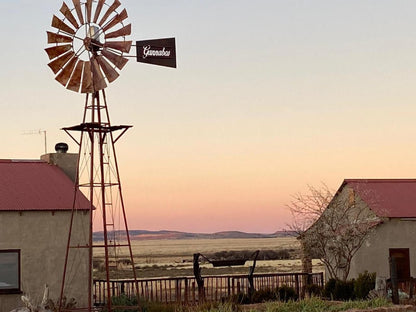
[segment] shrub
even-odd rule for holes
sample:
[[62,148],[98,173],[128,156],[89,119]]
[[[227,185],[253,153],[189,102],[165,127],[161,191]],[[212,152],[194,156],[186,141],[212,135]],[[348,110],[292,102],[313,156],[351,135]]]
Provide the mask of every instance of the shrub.
[[357,299],[365,299],[367,298],[370,291],[375,288],[376,274],[375,272],[371,273],[367,271],[363,272],[365,273],[360,273],[354,284],[354,294]]
[[324,296],[333,300],[344,300],[342,301],[350,300],[354,299],[354,280],[346,281],[342,281],[338,279],[329,279],[325,286],[324,291]]
[[324,289],[320,286],[315,284],[309,284],[305,286],[305,293],[309,295],[311,297],[313,296],[318,297],[322,296],[323,290]]
[[248,294],[243,293],[239,293],[237,294],[232,296],[230,301],[233,303],[240,304],[247,304],[251,303],[250,296],[249,298]]
[[[253,250],[241,250],[239,251],[221,251],[211,254],[206,255],[209,259],[222,260],[242,259],[253,260]],[[257,260],[279,260],[290,259],[292,254],[297,251],[294,249],[283,249],[279,250],[260,250]]]
[[[123,294],[122,294],[119,296],[112,297],[111,301],[113,306],[137,306],[138,302],[136,297],[128,297],[127,295]],[[138,309],[131,310],[130,308],[129,310],[123,309],[116,309],[113,311],[117,312],[138,311]],[[103,310],[106,311],[106,309]]]
[[[113,312],[170,312],[174,312],[178,311],[178,306],[175,305],[156,302],[151,302],[142,300],[138,303],[137,297],[129,297],[123,294],[119,296],[112,297],[112,303],[113,307],[119,306],[122,307],[127,307],[125,308],[113,308]],[[103,311],[105,312],[108,310],[104,307]],[[129,308],[136,306],[138,308]]]
[[262,289],[264,290],[259,290],[254,292],[251,299],[251,303],[260,303],[269,301],[276,300],[278,296],[276,290],[268,289]]
[[286,285],[283,285],[277,289],[278,297],[279,300],[282,301],[286,302],[290,300],[297,300],[298,298],[297,294],[294,288]]

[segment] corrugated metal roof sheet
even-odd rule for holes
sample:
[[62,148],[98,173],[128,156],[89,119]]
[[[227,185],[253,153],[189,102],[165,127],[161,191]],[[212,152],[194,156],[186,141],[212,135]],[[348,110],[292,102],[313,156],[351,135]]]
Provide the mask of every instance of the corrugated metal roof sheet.
[[[55,166],[42,161],[14,160],[0,160],[0,211],[18,211],[41,210],[49,210],[53,211],[62,210],[71,210],[73,206],[74,192],[74,183],[66,176],[62,170]],[[80,191],[77,196],[77,209],[85,210],[89,209],[90,203]]]
[[403,218],[412,218],[416,217],[416,179],[345,179],[341,187],[347,186],[352,188],[369,207],[372,210],[380,217]]

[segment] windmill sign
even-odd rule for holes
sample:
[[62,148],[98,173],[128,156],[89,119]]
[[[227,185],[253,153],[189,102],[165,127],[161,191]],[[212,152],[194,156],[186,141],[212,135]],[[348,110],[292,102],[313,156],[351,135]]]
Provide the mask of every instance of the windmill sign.
[[136,48],[137,62],[139,62],[157,65],[176,68],[176,57],[175,38],[165,38],[163,39],[154,39],[150,40],[136,41]]

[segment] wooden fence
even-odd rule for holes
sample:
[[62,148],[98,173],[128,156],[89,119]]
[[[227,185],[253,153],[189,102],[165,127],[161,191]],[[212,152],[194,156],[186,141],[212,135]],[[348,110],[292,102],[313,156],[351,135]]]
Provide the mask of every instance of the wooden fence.
[[[166,278],[138,279],[138,285],[139,295],[143,300],[166,303],[177,303],[192,304],[201,301],[196,281],[194,277],[178,277],[174,278]],[[287,273],[283,274],[279,273],[277,274],[256,274],[253,276],[254,286],[255,290],[274,289],[284,285],[292,287],[296,290],[298,296],[302,296],[306,285],[311,284],[323,287],[323,273]],[[227,276],[220,275],[216,276],[203,276],[204,284],[203,294],[206,301],[218,301],[230,298],[234,295],[242,293],[248,294],[249,284],[247,275],[229,275]],[[136,289],[132,280],[115,280],[110,282],[111,296],[118,296],[124,294],[132,298],[136,293]],[[94,280],[94,304],[99,305],[105,303],[107,291],[106,281],[102,280]]]

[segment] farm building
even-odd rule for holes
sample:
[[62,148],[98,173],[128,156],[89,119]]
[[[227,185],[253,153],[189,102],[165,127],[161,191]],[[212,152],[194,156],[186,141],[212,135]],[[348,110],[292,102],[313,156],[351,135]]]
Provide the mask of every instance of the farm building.
[[[50,293],[49,297],[55,301],[59,298],[71,215],[74,199],[74,179],[76,172],[77,154],[61,153],[43,155],[41,160],[0,160],[0,312],[7,312],[14,308],[23,306],[21,299],[22,294],[28,295],[37,305],[42,299],[45,283],[49,286]],[[85,289],[85,277],[88,271],[88,257],[84,250],[73,255],[74,268],[70,274],[72,295],[80,304],[86,300],[85,294],[77,293],[81,289]],[[89,221],[89,201],[80,192],[76,197],[77,212],[74,217],[79,221],[74,224],[73,232],[78,233],[75,243],[86,244],[86,237]]]
[[[337,204],[347,205],[350,209],[342,209],[343,214],[347,211],[348,216],[343,216],[344,219],[354,223],[354,228],[358,231],[367,232],[359,246],[351,260],[348,278],[355,278],[364,271],[376,272],[377,276],[389,278],[390,274],[389,258],[394,258],[399,279],[407,279],[416,273],[416,247],[414,239],[416,235],[416,179],[345,179],[342,184],[321,216],[334,214]],[[304,234],[306,236],[301,239],[304,244],[307,239],[311,239],[308,235],[314,232],[313,227],[326,226],[320,217]],[[339,233],[340,239],[348,239],[341,226]],[[327,265],[326,279],[330,276]],[[345,267],[338,267],[339,273]],[[336,255],[330,255],[335,260]],[[309,266],[304,264],[304,268]],[[336,274],[339,278],[343,277]]]

